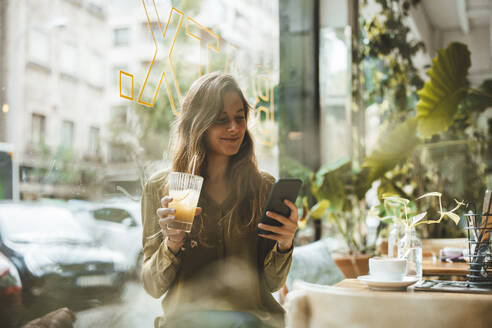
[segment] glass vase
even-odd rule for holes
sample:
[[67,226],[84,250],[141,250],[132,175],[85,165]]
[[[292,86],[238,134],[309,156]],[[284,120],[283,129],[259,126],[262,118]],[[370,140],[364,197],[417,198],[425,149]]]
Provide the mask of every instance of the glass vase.
[[422,278],[422,244],[421,240],[417,237],[416,233],[415,228],[405,227],[404,236],[400,240],[398,244],[398,258],[403,258],[407,260],[407,276],[419,279],[420,281]]
[[401,225],[397,223],[393,223],[390,227],[388,237],[388,257],[391,258],[396,258],[398,254],[398,244],[400,240],[402,234],[401,230]]

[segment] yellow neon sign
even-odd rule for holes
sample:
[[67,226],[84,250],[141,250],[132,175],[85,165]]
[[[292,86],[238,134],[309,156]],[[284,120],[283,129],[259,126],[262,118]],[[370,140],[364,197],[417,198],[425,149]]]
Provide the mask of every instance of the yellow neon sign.
[[[258,141],[265,145],[272,147],[274,146],[274,136],[270,126],[268,125],[274,122],[274,114],[275,108],[273,83],[270,77],[272,73],[270,70],[263,66],[259,66],[258,69],[264,73],[257,74],[253,81],[253,89],[255,100],[253,104],[253,108],[255,112],[256,120],[258,124],[257,129],[258,133],[257,137]],[[261,114],[265,113],[265,120],[261,120]]]
[[214,50],[217,53],[221,52],[220,51],[220,38],[219,36],[200,24],[190,17],[187,17],[186,32],[187,35],[196,39],[200,42],[200,77],[202,74],[202,40],[199,36],[194,34],[189,31],[190,23],[191,22],[197,26],[201,29],[204,30],[216,40],[216,46],[211,45],[213,44],[207,43],[207,63],[206,61],[207,69],[207,73],[211,72],[210,71],[210,50]]

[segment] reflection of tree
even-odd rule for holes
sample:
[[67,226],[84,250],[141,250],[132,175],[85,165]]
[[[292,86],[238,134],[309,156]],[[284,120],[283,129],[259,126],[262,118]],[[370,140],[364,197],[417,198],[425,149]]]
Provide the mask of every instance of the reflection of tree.
[[64,187],[61,189],[56,189],[51,192],[43,187],[39,190],[40,196],[55,196],[61,198],[89,198],[94,196],[98,185],[102,184],[102,174],[97,163],[91,160],[81,161],[78,153],[71,147],[58,146],[55,150],[45,144],[43,139],[40,144],[31,151],[38,164],[31,168],[25,167],[23,173],[25,176],[23,182],[38,184],[42,186],[49,186]]

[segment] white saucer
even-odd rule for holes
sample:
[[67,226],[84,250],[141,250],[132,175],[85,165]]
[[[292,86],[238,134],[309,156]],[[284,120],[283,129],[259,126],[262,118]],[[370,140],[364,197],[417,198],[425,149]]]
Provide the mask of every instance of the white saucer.
[[377,290],[405,290],[409,286],[417,282],[419,279],[412,277],[405,276],[402,280],[396,281],[385,281],[371,277],[370,275],[365,275],[363,276],[359,276],[357,279],[367,284],[370,289]]

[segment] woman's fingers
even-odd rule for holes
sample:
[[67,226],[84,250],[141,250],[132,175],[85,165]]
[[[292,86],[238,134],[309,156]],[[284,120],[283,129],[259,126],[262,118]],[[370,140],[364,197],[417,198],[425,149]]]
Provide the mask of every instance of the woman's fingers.
[[296,205],[292,202],[286,199],[284,200],[284,204],[288,206],[291,211],[290,212],[289,220],[296,222],[298,221],[298,209]]
[[[168,205],[164,199],[165,198],[165,196],[161,202],[162,203],[164,207],[160,208],[158,208],[156,212],[157,214],[160,218],[164,218],[169,215],[173,215],[177,213],[176,212],[174,208],[171,208],[167,207]],[[195,216],[200,215],[202,212],[202,208],[200,207],[196,207]],[[165,207],[164,205],[165,203]]]
[[[161,206],[163,206],[155,211],[159,218],[158,222],[161,229],[161,232],[164,238],[167,238],[168,242],[168,246],[175,251],[182,246],[186,236],[185,230],[171,229],[168,228],[169,224],[173,223],[175,219],[176,211],[174,208],[169,208],[169,204],[173,199],[169,196],[165,196],[161,198]],[[200,215],[202,212],[202,208],[197,207],[194,215]]]
[[167,225],[173,222],[174,222],[175,218],[174,216],[166,216],[168,217],[159,219],[159,224],[163,229],[167,229]]
[[266,214],[268,217],[272,218],[281,223],[284,224],[284,225],[289,223],[289,220],[283,216],[277,213],[269,211],[267,211]]
[[168,216],[167,218],[161,219],[159,220],[159,224],[161,228],[161,231],[164,237],[168,237],[171,241],[175,241],[174,242],[183,240],[185,237],[185,232],[184,230],[174,229],[169,229],[167,225],[171,223],[175,220],[175,216]]
[[279,227],[261,223],[257,226],[261,229],[272,232],[277,234],[284,235],[291,235],[293,231],[296,231],[290,227],[283,226]]
[[277,213],[269,211],[267,211],[266,215],[271,218],[277,221],[283,225],[283,226],[292,227],[290,228],[297,227],[297,223],[295,223],[292,221]]
[[156,212],[157,214],[160,218],[164,218],[170,215],[174,215],[176,211],[172,208],[158,208]]
[[287,250],[291,248],[293,243],[294,236],[297,229],[298,213],[297,207],[294,203],[284,199],[284,204],[290,208],[291,212],[289,218],[287,218],[277,213],[269,211],[265,214],[269,217],[277,221],[283,225],[279,226],[274,226],[262,223],[258,224],[258,228],[274,233],[272,234],[257,234],[261,237],[277,241],[277,244],[280,250]]
[[161,205],[163,208],[167,208],[169,203],[173,200],[172,199],[170,196],[165,196],[161,198]]
[[184,230],[176,229],[170,229],[169,230],[168,225],[174,222],[175,218],[174,216],[168,216],[167,218],[161,219],[159,220],[159,224],[161,228],[165,233],[169,235],[169,234],[182,233],[184,234],[185,232]]

